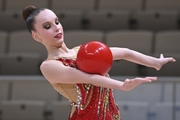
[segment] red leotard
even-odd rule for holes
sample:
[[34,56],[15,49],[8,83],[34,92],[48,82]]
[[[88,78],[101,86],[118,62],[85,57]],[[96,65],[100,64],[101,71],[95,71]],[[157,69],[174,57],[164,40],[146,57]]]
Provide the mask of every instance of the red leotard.
[[[100,87],[88,84],[75,84],[76,89],[77,93],[77,99],[76,101],[68,100],[70,101],[72,106],[74,109],[72,113],[70,114],[69,119],[70,120],[120,120],[120,113],[117,105],[115,102],[115,100],[113,94],[113,90],[111,89]],[[58,60],[62,62],[65,66],[68,66],[76,68],[76,61],[74,57],[74,59],[64,58],[59,58],[55,59]],[[62,91],[57,91],[60,92]]]

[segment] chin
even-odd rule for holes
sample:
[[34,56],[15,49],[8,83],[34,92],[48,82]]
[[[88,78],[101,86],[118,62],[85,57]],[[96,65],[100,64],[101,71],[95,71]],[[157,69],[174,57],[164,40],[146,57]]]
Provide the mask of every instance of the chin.
[[56,44],[57,46],[61,46],[65,43],[64,42],[63,40],[59,40]]

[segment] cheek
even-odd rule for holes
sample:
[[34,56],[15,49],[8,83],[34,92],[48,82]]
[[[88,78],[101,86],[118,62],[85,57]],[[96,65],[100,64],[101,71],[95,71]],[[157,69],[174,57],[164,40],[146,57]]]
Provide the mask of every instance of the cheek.
[[36,29],[38,36],[42,41],[47,41],[49,39],[51,39],[49,38],[53,35],[52,34],[50,30],[45,30],[44,28],[37,26]]
[[54,38],[54,35],[49,31],[43,31],[41,34],[41,38],[44,40],[50,40]]

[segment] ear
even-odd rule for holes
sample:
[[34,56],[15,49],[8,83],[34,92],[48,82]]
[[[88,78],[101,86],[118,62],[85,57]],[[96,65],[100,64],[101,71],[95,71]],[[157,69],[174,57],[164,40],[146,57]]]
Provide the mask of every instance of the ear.
[[32,35],[33,39],[37,41],[37,42],[41,42],[42,41],[35,32],[32,32]]

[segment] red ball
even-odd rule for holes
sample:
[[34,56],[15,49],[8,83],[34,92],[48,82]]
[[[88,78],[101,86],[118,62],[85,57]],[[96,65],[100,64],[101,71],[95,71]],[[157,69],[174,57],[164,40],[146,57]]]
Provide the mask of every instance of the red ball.
[[90,41],[92,42],[88,42],[80,46],[80,48],[77,54],[77,65],[78,69],[79,69],[85,72],[93,74],[97,74],[104,75],[109,72],[109,71],[111,68],[113,63],[113,59],[111,51],[107,45],[101,42],[97,41]]

